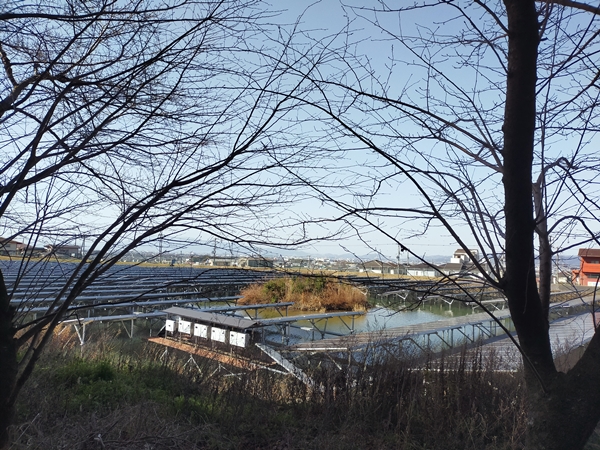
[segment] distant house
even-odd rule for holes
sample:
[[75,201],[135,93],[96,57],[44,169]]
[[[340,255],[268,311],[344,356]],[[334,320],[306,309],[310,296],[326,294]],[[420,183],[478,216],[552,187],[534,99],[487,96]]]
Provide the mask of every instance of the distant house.
[[45,247],[47,254],[52,254],[57,256],[68,257],[76,257],[74,258],[80,257],[80,247],[76,245],[64,245],[60,244],[58,245],[48,245]]
[[240,258],[237,260],[237,264],[239,267],[258,268],[274,268],[274,261],[272,258],[254,257],[247,257],[245,258]]
[[474,277],[482,277],[484,273],[491,273],[490,266],[485,262],[480,262],[479,267],[474,264],[467,264],[463,266],[463,275],[470,275]]
[[206,265],[213,266],[226,267],[230,267],[237,266],[237,258],[233,257],[215,257],[211,258],[206,261]]
[[574,283],[583,286],[596,286],[597,282],[599,285],[600,269],[600,249],[579,249],[578,255],[580,259],[580,268],[573,270],[573,279]]
[[[482,277],[482,271],[487,272],[489,271],[489,267],[484,259],[480,259],[478,249],[468,249],[468,251],[463,249],[456,249],[450,263],[440,266],[440,270],[447,275],[459,275],[469,277]],[[500,264],[502,264],[503,255],[499,255]]]
[[451,263],[446,263],[440,266],[439,267],[440,271],[445,275],[460,275],[463,271],[463,266],[465,266],[461,263],[457,263],[449,262]]
[[569,283],[571,279],[569,271],[567,268],[557,268],[552,275],[552,283],[554,284],[565,283]]
[[19,255],[41,256],[45,253],[46,253],[46,249],[42,247],[37,247],[22,243],[17,244],[17,250]]
[[307,261],[302,259],[298,258],[291,257],[286,260],[286,268],[295,268],[306,267],[307,265]]
[[335,260],[331,263],[330,267],[332,270],[343,271],[358,271],[358,267],[356,263],[348,261],[340,260]]
[[459,249],[455,250],[453,257],[451,259],[451,263],[458,264],[463,264],[467,263],[472,262],[472,260],[469,253],[477,260],[479,256],[478,249],[469,249],[469,252],[468,252],[460,247]]
[[20,242],[3,238],[0,237],[0,255],[9,256],[13,256],[19,254],[19,250],[24,244]]
[[406,267],[407,275],[411,276],[430,277],[438,277],[442,275],[441,270],[436,266],[423,263],[420,264],[410,265]]
[[373,260],[362,263],[359,263],[359,272],[373,273],[378,274],[406,274],[404,266],[400,266],[397,264],[376,260]]

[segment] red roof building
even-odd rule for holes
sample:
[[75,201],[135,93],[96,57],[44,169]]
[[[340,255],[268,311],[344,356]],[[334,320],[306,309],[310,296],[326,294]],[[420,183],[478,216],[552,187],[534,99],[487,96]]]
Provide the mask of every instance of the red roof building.
[[574,283],[583,286],[596,286],[597,282],[599,285],[600,269],[600,249],[579,249],[578,255],[580,258],[580,268],[573,271]]

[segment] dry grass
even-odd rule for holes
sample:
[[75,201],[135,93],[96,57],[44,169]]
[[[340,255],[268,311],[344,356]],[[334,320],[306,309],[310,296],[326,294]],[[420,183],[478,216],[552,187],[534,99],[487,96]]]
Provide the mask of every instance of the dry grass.
[[264,295],[263,288],[261,284],[252,284],[241,291],[242,298],[238,300],[238,304],[250,305],[251,304],[259,304],[263,303],[263,299]]
[[367,296],[361,290],[354,286],[329,277],[322,276],[310,277],[278,278],[262,284],[254,284],[241,291],[242,298],[237,303],[244,304],[258,304],[288,302],[293,302],[295,309],[306,311],[354,311],[365,310],[368,306]]

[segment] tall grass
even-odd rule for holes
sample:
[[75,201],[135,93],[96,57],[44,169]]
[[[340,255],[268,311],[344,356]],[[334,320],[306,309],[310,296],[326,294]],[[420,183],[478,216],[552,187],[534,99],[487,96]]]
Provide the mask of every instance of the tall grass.
[[326,276],[315,276],[311,277],[303,277],[281,278],[270,280],[265,283],[252,285],[241,291],[242,298],[237,303],[244,304],[257,304],[287,302],[293,302],[296,309],[306,311],[321,311],[346,310],[350,311],[363,310],[367,308],[368,302],[365,294],[354,286]]
[[522,437],[526,425],[521,374],[494,372],[497,361],[485,358],[477,351],[434,360],[418,361],[409,356],[375,351],[376,346],[354,356],[342,355],[299,356],[296,361],[314,381],[315,388],[308,387],[293,377],[267,370],[242,371],[224,367],[210,360],[191,360],[188,355],[149,343],[105,335],[97,336],[81,349],[65,332],[53,342],[34,373],[18,404],[18,414],[11,449],[77,448],[84,449],[318,449],[513,449],[522,448]]

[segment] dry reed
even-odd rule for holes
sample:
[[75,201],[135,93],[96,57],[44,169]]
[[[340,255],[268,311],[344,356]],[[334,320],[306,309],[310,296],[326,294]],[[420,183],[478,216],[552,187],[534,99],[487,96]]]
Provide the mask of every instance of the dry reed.
[[257,304],[287,302],[293,302],[295,309],[306,311],[354,311],[367,309],[368,301],[364,292],[352,285],[335,279],[322,276],[311,277],[282,278],[271,280],[263,284],[254,284],[241,291],[242,298],[237,303],[244,304]]

